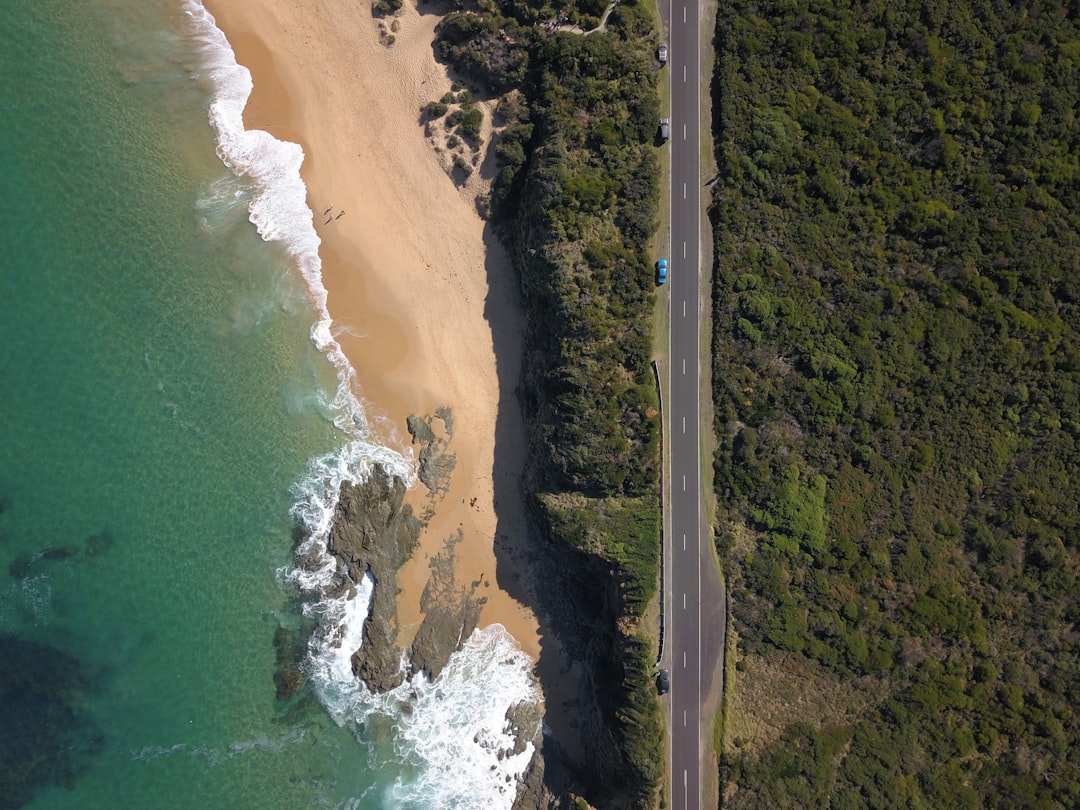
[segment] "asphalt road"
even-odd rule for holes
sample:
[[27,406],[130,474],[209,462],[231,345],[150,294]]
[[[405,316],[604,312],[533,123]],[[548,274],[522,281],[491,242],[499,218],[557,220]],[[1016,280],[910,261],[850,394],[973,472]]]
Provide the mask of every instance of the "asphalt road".
[[702,762],[713,714],[704,708],[723,648],[723,595],[711,553],[704,507],[702,443],[701,379],[709,364],[701,358],[701,307],[711,273],[702,260],[703,181],[700,168],[702,88],[700,10],[697,2],[670,0],[668,25],[671,139],[671,232],[668,291],[670,298],[670,376],[666,399],[669,456],[668,517],[666,538],[668,641],[665,658],[671,672],[670,719],[671,807],[675,810],[717,806],[718,796],[703,797],[703,767],[716,768],[712,761]]

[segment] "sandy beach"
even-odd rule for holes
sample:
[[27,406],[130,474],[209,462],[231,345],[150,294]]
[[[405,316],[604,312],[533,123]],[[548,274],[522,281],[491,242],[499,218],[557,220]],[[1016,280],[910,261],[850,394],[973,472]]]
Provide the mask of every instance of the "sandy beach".
[[[434,502],[421,484],[412,489],[409,500],[420,515],[432,504],[435,510],[412,561],[398,574],[398,613],[404,642],[417,625],[429,561],[460,530],[462,540],[455,548],[457,583],[464,587],[478,581],[477,595],[487,597],[480,624],[501,623],[535,660],[540,644],[537,617],[507,591],[518,588],[504,558],[496,575],[495,536],[511,548],[525,539],[526,525],[517,481],[525,459],[525,433],[514,391],[519,373],[520,324],[513,271],[508,257],[476,212],[477,171],[463,188],[450,176],[424,129],[420,108],[451,90],[445,69],[435,61],[431,45],[438,17],[407,3],[395,18],[374,19],[368,3],[268,0],[257,5],[229,0],[207,0],[206,5],[234,47],[238,62],[252,70],[254,91],[245,113],[245,125],[300,144],[306,155],[302,171],[320,239],[324,282],[337,338],[359,376],[359,394],[378,436],[396,448],[410,445],[405,418],[451,408],[453,433],[446,450],[457,457],[449,490]],[[384,41],[394,19],[393,45]]]

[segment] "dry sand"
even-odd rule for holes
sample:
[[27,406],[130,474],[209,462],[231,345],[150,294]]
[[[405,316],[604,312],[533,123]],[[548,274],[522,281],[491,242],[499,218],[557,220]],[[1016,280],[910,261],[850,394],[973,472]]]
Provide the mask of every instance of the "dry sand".
[[[537,617],[506,591],[520,589],[503,558],[497,582],[493,543],[497,533],[511,546],[525,538],[526,526],[517,481],[525,459],[525,434],[514,392],[518,377],[521,337],[512,268],[504,250],[488,233],[474,206],[480,171],[461,189],[443,168],[448,158],[438,153],[425,134],[420,108],[451,90],[445,69],[435,62],[431,45],[438,16],[407,2],[396,18],[395,43],[385,45],[369,4],[339,0],[205,0],[236,52],[238,62],[253,71],[254,92],[245,112],[246,125],[301,144],[306,156],[302,170],[319,235],[328,306],[340,344],[359,374],[360,396],[379,436],[398,448],[408,444],[405,421],[410,414],[429,415],[444,405],[453,409],[453,435],[448,449],[458,459],[449,490],[439,502],[412,561],[400,572],[398,609],[404,642],[421,618],[419,601],[428,573],[428,562],[460,528],[463,538],[456,549],[458,583],[482,582],[476,594],[488,597],[480,626],[500,622],[535,660],[540,652]],[[418,512],[425,511],[427,491],[418,485],[409,496]],[[494,479],[496,419],[499,423],[498,480]]]

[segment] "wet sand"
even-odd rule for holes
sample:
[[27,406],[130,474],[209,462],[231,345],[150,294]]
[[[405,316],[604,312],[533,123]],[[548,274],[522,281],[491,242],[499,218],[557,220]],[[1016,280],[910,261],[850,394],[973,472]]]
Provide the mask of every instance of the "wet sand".
[[[500,555],[500,583],[496,581],[495,534],[514,553],[523,553],[526,524],[517,481],[526,456],[525,432],[515,394],[520,360],[520,317],[509,256],[487,231],[475,208],[476,175],[461,189],[447,173],[424,131],[420,108],[451,90],[445,69],[435,62],[431,45],[438,17],[408,3],[399,13],[394,45],[384,45],[368,4],[304,0],[271,0],[257,5],[231,0],[205,1],[236,52],[238,62],[253,71],[254,92],[245,111],[246,127],[266,130],[277,138],[301,143],[306,156],[302,171],[320,239],[323,275],[336,337],[357,373],[360,397],[378,437],[395,447],[408,448],[407,416],[431,416],[440,406],[452,409],[453,431],[447,450],[457,457],[449,491],[434,501],[419,483],[408,496],[418,514],[435,508],[416,555],[399,573],[398,613],[404,642],[421,619],[420,596],[427,581],[429,559],[460,531],[463,539],[455,548],[457,581],[463,588],[479,580],[476,595],[487,597],[480,624],[501,623],[536,660],[541,642],[536,616],[505,590],[507,555]],[[494,479],[497,422],[499,481]]]

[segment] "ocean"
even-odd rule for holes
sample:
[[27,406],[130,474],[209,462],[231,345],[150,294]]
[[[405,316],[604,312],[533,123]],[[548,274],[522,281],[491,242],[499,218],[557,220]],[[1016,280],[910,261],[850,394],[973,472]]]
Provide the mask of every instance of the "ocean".
[[[0,380],[0,808],[508,808],[532,750],[504,757],[507,707],[539,699],[529,660],[498,626],[474,634],[435,683],[418,678],[387,695],[372,696],[352,675],[347,658],[359,644],[372,584],[364,581],[352,601],[323,599],[331,561],[317,572],[293,567],[296,539],[322,550],[341,480],[361,480],[376,462],[412,482],[416,474],[408,447],[384,447],[374,440],[353,390],[365,370],[351,368],[337,346],[324,304],[316,237],[299,174],[300,147],[241,130],[240,115],[251,81],[204,10],[195,0],[8,0],[0,17],[0,293]],[[285,638],[308,679],[297,695],[279,700],[273,680]]]

